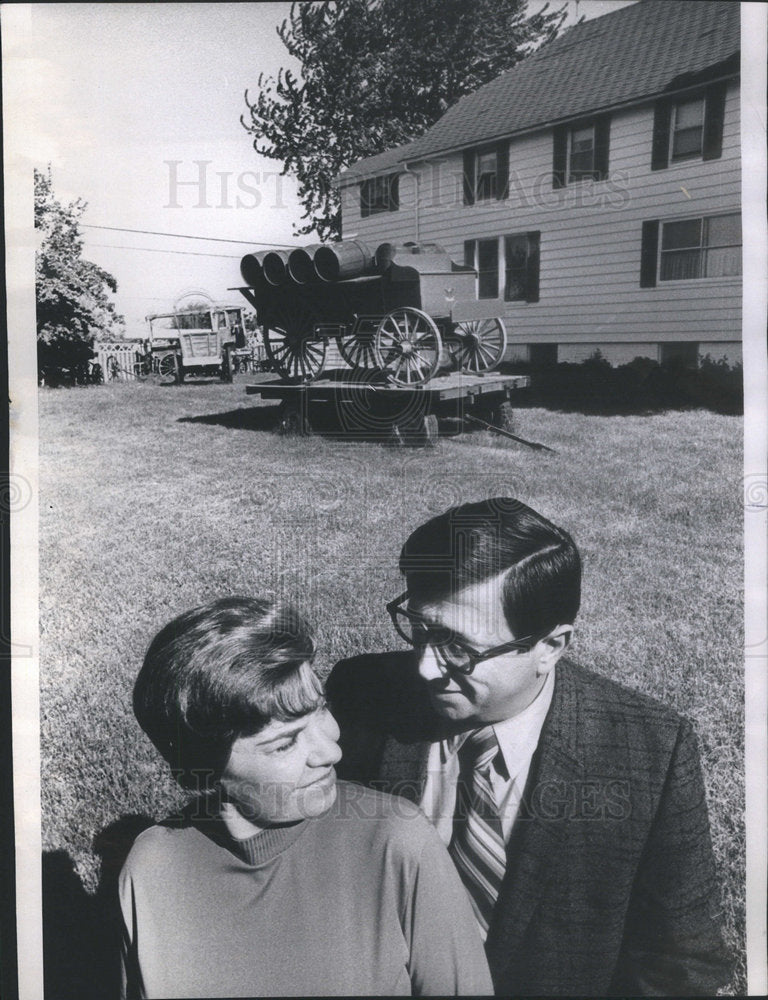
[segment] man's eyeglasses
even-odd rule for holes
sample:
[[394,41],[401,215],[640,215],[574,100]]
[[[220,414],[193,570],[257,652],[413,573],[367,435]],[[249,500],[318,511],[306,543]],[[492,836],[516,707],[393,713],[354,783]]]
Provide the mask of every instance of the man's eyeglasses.
[[406,642],[417,648],[432,647],[446,667],[466,675],[471,674],[478,663],[512,651],[527,652],[548,633],[535,634],[498,645],[483,651],[477,650],[464,640],[457,637],[453,631],[445,627],[427,624],[422,617],[402,605],[409,599],[406,592],[387,604],[387,610],[398,633]]

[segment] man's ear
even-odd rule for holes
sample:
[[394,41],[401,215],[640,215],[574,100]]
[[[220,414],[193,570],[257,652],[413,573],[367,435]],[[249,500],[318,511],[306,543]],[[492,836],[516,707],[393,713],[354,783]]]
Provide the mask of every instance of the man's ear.
[[573,625],[558,625],[537,644],[538,659],[537,664],[537,674],[542,676],[551,672],[571,641],[573,633]]

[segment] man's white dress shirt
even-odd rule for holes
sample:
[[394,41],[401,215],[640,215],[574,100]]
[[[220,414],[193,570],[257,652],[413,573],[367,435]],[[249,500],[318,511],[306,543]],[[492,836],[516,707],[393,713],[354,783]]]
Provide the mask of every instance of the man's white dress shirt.
[[[493,725],[503,759],[497,757],[490,771],[490,779],[500,817],[505,843],[509,840],[545,718],[551,703],[554,687],[555,671],[551,671],[538,695],[522,712],[511,718]],[[469,734],[462,733],[431,745],[428,758],[428,773],[420,805],[446,845],[450,843],[453,832],[453,823],[456,800],[456,788],[460,767],[458,751]]]

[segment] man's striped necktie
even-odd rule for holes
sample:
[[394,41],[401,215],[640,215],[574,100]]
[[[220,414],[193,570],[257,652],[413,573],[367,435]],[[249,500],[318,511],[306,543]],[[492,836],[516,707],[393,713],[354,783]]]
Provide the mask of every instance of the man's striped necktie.
[[468,892],[484,941],[486,937],[492,912],[504,874],[506,863],[505,847],[500,820],[489,777],[493,760],[500,751],[493,728],[489,726],[470,733],[459,751],[461,771],[457,789],[454,829],[449,851]]

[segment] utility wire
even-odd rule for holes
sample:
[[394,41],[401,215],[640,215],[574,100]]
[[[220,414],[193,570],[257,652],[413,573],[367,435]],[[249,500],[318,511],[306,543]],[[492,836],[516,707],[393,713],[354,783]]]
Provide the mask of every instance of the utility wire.
[[158,231],[151,231],[140,229],[135,229],[80,223],[83,228],[87,228],[120,232],[144,234],[205,241],[241,244],[250,246],[254,245],[287,249],[295,249],[296,245],[290,245],[231,239],[208,237],[185,234],[181,234]]
[[168,254],[213,257],[235,260],[240,260],[239,256],[220,254],[199,252],[168,250],[170,249],[136,247],[121,245],[98,244],[94,243],[88,245],[94,248],[104,248],[133,250],[141,252],[151,252]]

